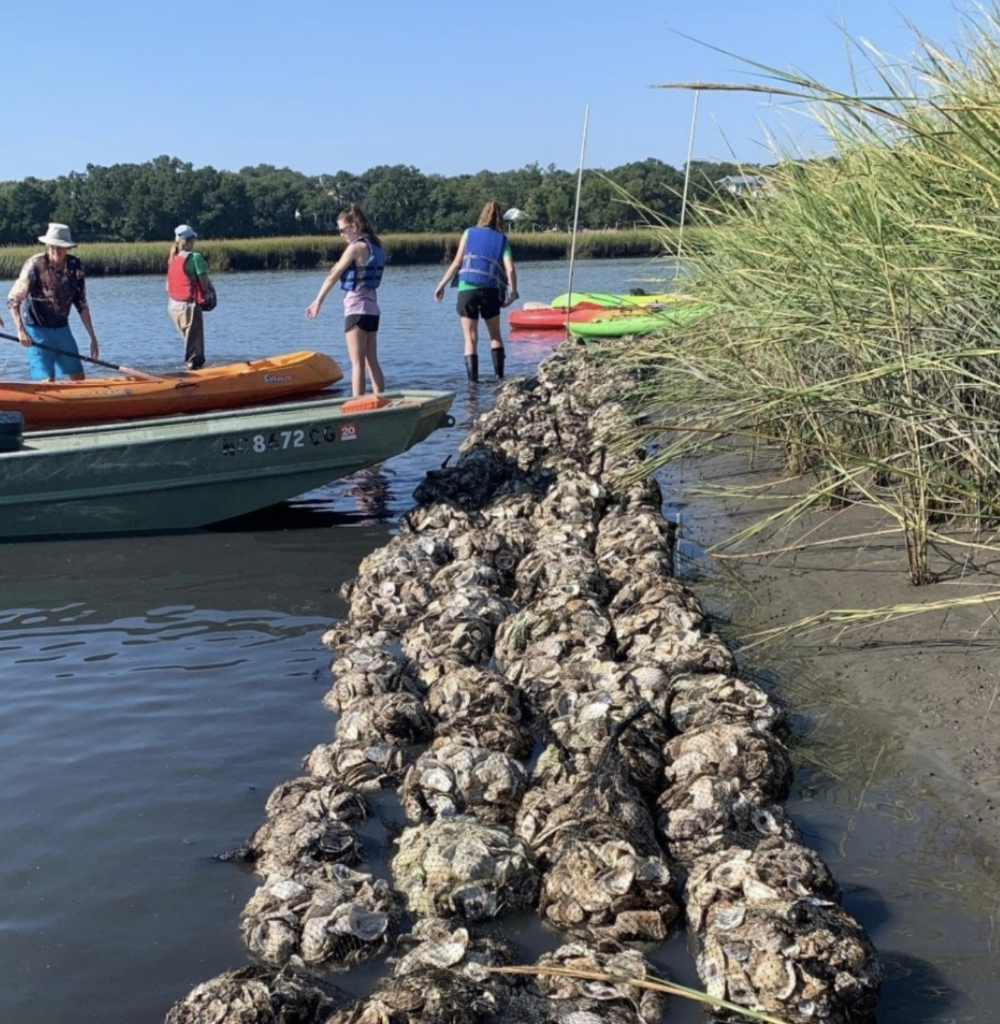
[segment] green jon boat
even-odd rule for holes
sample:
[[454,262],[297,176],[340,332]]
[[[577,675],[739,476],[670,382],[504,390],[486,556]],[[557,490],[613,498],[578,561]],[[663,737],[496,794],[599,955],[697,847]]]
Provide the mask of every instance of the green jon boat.
[[448,413],[455,395],[451,392],[403,391],[387,393],[378,409],[373,398],[357,400],[330,395],[255,407],[18,435],[12,428],[12,414],[5,415],[4,443],[0,452],[0,539],[31,538],[187,529],[204,526],[286,500],[407,450],[441,426],[454,423]]

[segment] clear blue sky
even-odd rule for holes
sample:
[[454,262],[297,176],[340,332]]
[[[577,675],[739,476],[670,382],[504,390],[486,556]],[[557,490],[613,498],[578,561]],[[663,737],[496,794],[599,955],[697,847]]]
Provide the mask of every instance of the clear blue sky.
[[[265,163],[313,174],[363,170],[379,164],[405,164],[444,175],[517,168],[533,162],[574,170],[579,159],[585,105],[591,104],[585,165],[604,169],[653,156],[680,168],[686,159],[692,94],[650,88],[659,83],[683,81],[760,82],[748,67],[685,36],[774,67],[798,69],[831,86],[850,87],[847,34],[903,59],[917,48],[906,18],[924,34],[949,49],[975,5],[967,0],[906,0],[905,5],[887,0],[573,0],[510,0],[494,4],[385,0],[369,3],[263,0],[171,0],[161,3],[92,0],[65,7],[65,23],[55,7],[20,3],[3,12],[7,113],[0,179],[51,178],[94,164],[142,162],[163,154],[224,170]],[[808,150],[822,150],[822,141],[807,121],[761,96],[701,93],[693,155],[695,159],[767,161],[764,124]]]

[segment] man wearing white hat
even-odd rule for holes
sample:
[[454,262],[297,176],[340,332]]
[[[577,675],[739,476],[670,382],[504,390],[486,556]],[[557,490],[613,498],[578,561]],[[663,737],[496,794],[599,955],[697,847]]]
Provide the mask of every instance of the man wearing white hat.
[[[50,223],[45,235],[39,236],[39,241],[46,245],[46,252],[34,255],[26,261],[8,296],[8,302],[21,344],[28,348],[29,369],[33,380],[54,380],[57,371],[74,380],[84,379],[85,375],[77,344],[68,324],[70,309],[75,306],[90,338],[90,358],[99,358],[99,348],[87,301],[82,262],[68,251],[76,245],[66,224]],[[36,342],[46,348],[36,347]]]

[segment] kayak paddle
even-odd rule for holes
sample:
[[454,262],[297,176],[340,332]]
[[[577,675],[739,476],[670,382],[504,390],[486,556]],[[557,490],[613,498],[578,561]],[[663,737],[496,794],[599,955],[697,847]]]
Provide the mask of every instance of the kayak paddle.
[[[164,378],[127,367],[84,355],[79,353],[79,358],[83,361],[120,372],[125,375],[148,380],[160,381]],[[32,346],[54,353],[64,352],[64,350],[35,341],[31,341]],[[0,338],[6,339],[20,343],[18,336],[0,332]]]

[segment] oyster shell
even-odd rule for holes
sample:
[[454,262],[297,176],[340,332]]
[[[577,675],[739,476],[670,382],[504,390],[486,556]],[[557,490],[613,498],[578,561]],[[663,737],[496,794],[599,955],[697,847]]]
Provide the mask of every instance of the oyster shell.
[[405,747],[392,743],[354,743],[337,740],[332,743],[317,745],[303,761],[304,770],[319,778],[337,780],[348,786],[365,792],[397,785],[410,758]]
[[537,895],[538,879],[534,856],[526,844],[506,829],[486,825],[467,816],[438,819],[427,824],[404,829],[398,840],[398,852],[393,861],[393,875],[412,912],[424,916],[461,917],[470,921],[479,921],[532,905]]
[[394,938],[401,908],[399,896],[384,881],[337,864],[328,864],[291,878],[268,878],[247,904],[241,916],[241,930],[251,953],[268,963],[283,965],[294,955],[308,963],[320,964],[329,969],[347,969],[384,952]]
[[518,805],[527,786],[527,775],[522,765],[505,754],[453,740],[443,739],[435,742],[430,750],[421,755],[406,774],[401,789],[401,800],[404,811],[411,822],[428,821],[435,818],[469,813],[479,820],[491,824],[512,822]]
[[424,707],[421,698],[409,691],[397,691],[377,695],[352,703],[341,715],[336,725],[335,734],[338,740],[346,744],[367,743],[377,743],[383,741],[395,741],[403,743],[412,743],[425,741],[433,734],[434,724]]
[[347,998],[332,986],[289,966],[279,970],[257,964],[226,972],[197,986],[183,999],[174,1004],[166,1014],[165,1024],[273,1024],[277,1021],[321,1021]]
[[588,939],[612,938],[622,942],[658,943],[666,939],[679,910],[673,894],[674,882],[665,859],[660,855],[642,856],[627,842],[621,839],[601,842],[571,839],[562,845],[542,879],[539,908],[545,920],[564,932]]

